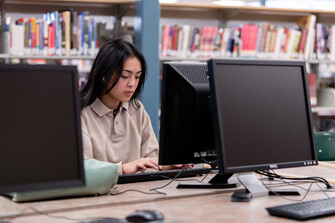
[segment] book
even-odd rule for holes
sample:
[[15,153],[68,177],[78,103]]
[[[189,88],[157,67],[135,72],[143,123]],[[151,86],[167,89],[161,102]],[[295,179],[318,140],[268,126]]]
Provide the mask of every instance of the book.
[[316,26],[316,53],[317,59],[323,60],[324,59],[325,59],[326,40],[325,26],[323,24],[319,23],[317,23]]
[[50,22],[50,15],[49,13],[45,13],[43,16],[43,22],[44,20],[43,25],[43,54],[44,56],[48,55],[48,33],[49,35],[48,29]]
[[316,16],[314,15],[308,15],[310,16],[306,16],[298,18],[296,22],[297,24],[298,25],[302,27],[307,29],[307,33],[303,55],[304,55],[303,58],[305,59],[309,59],[310,57],[311,51],[313,51],[312,45],[313,47],[314,43],[314,37],[316,21]]
[[308,31],[307,28],[303,28],[301,36],[301,38],[298,51],[298,57],[299,59],[303,59],[304,58],[304,54],[306,42],[307,36]]
[[[78,55],[78,22],[77,13],[76,11],[72,11],[71,16],[71,28],[72,26],[71,35],[71,55]],[[100,40],[101,36],[99,36],[99,42],[97,44],[99,45],[102,41],[101,38]]]
[[329,51],[330,49],[330,55],[329,59],[332,61],[335,61],[335,25],[331,25],[331,34],[329,38],[330,42]]
[[25,29],[25,18],[22,17],[22,18],[17,19],[12,25],[12,43],[10,49],[10,54],[15,55],[21,56],[24,55],[25,51]]
[[281,26],[277,28],[277,32],[275,44],[273,54],[273,58],[279,58],[281,57],[281,53],[283,48],[283,45],[285,41],[284,38],[285,40],[285,28]]
[[163,28],[163,33],[162,42],[163,40],[162,46],[162,50],[161,54],[163,57],[167,57],[168,56],[168,52],[169,40],[170,26],[168,25],[164,25]]
[[258,27],[257,25],[249,24],[243,24],[241,30],[241,56],[244,57],[256,57],[258,38]]
[[51,56],[56,55],[56,29],[57,31],[56,26],[57,22],[56,17],[57,13],[53,12],[54,13],[50,13],[50,20],[48,26],[48,55]]
[[63,10],[59,12],[60,21],[62,21],[61,24],[61,35],[59,36],[62,36],[61,45],[61,55],[70,56],[71,54],[71,11],[69,10]]
[[33,17],[29,19],[30,27],[30,31],[29,29],[30,34],[29,45],[30,53],[31,55],[35,55],[37,54],[36,45],[36,38],[37,40],[36,35],[37,35],[36,26],[36,19],[37,18]]
[[316,106],[317,104],[317,77],[316,73],[309,73],[311,74],[307,74],[308,83],[310,98],[310,102],[311,106]]

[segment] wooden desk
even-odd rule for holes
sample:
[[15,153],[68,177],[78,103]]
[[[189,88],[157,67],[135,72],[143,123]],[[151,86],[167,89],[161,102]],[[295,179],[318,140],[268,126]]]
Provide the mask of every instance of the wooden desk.
[[[95,197],[87,197],[24,203],[15,203],[4,197],[0,197],[0,219],[9,221],[14,223],[29,222],[39,223],[40,222],[78,222],[87,219],[92,219],[106,217],[123,218],[128,214],[139,209],[153,209],[161,211],[164,214],[166,223],[187,222],[227,222],[231,223],[238,222],[253,222],[257,223],[286,222],[297,222],[281,218],[270,216],[265,209],[266,207],[283,204],[292,203],[293,202],[280,197],[273,196],[253,198],[249,203],[238,203],[229,201],[234,189],[176,189],[177,182],[173,182],[165,188],[159,190],[168,194],[166,195],[148,195],[136,192],[129,192],[114,196],[107,195]],[[287,169],[279,170],[275,171],[279,173],[312,176],[320,176],[330,179],[335,179],[335,169],[318,166]],[[162,186],[169,182],[168,180],[118,185],[118,190],[123,191],[129,189],[135,189],[148,192],[150,188]],[[318,192],[309,192],[305,200],[310,200],[322,198],[326,198],[325,192],[319,192],[320,188],[316,185],[312,185],[312,190],[318,190]],[[335,222],[335,216],[308,221],[309,222]],[[301,192],[301,196],[288,196],[285,198],[297,200],[303,197],[306,192],[301,188],[296,188]],[[335,196],[335,189],[334,192],[326,192],[330,198]],[[310,184],[301,184],[303,188],[307,189]],[[79,219],[78,221],[71,221],[63,218]],[[31,207],[45,214],[41,214],[29,208]],[[319,184],[323,189],[325,185]],[[61,218],[49,217],[56,216]],[[209,176],[206,180],[210,180]]]

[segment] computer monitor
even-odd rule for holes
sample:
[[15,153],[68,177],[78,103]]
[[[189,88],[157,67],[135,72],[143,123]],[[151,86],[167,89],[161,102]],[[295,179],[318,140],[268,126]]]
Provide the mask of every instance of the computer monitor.
[[213,110],[213,122],[216,146],[218,155],[219,171],[220,175],[228,175],[236,173],[238,179],[246,188],[246,193],[235,193],[236,198],[243,198],[266,195],[270,193],[257,178],[253,175],[251,171],[317,165],[317,157],[315,148],[313,127],[305,64],[303,61],[239,60],[212,59],[208,61],[211,102]]
[[14,65],[0,64],[0,100],[1,104],[0,115],[0,193],[30,191],[79,186],[85,185],[83,161],[79,97],[78,86],[78,75],[76,67],[72,66],[46,65],[28,65],[18,64]]
[[206,72],[207,70],[207,63],[193,63],[171,62],[169,63],[163,63],[162,85],[161,96],[161,109],[159,147],[159,163],[162,165],[179,164],[194,163],[210,163],[216,160],[216,153],[215,149],[211,110],[209,100],[209,84]]

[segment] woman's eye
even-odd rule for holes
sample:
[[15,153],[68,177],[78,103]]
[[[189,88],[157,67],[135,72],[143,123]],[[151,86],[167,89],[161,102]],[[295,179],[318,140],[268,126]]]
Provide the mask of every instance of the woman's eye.
[[134,78],[139,79],[140,79],[140,76],[137,76]]
[[121,74],[121,78],[125,79],[129,77],[128,76],[122,75]]

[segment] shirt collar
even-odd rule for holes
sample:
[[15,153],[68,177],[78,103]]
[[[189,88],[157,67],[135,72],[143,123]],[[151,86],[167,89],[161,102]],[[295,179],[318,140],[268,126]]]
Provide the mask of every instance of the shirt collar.
[[[103,104],[99,98],[97,98],[90,106],[93,111],[98,115],[101,116],[103,116],[111,112],[112,110]],[[128,110],[129,102],[122,102],[121,105],[120,109],[124,108],[124,109]]]

